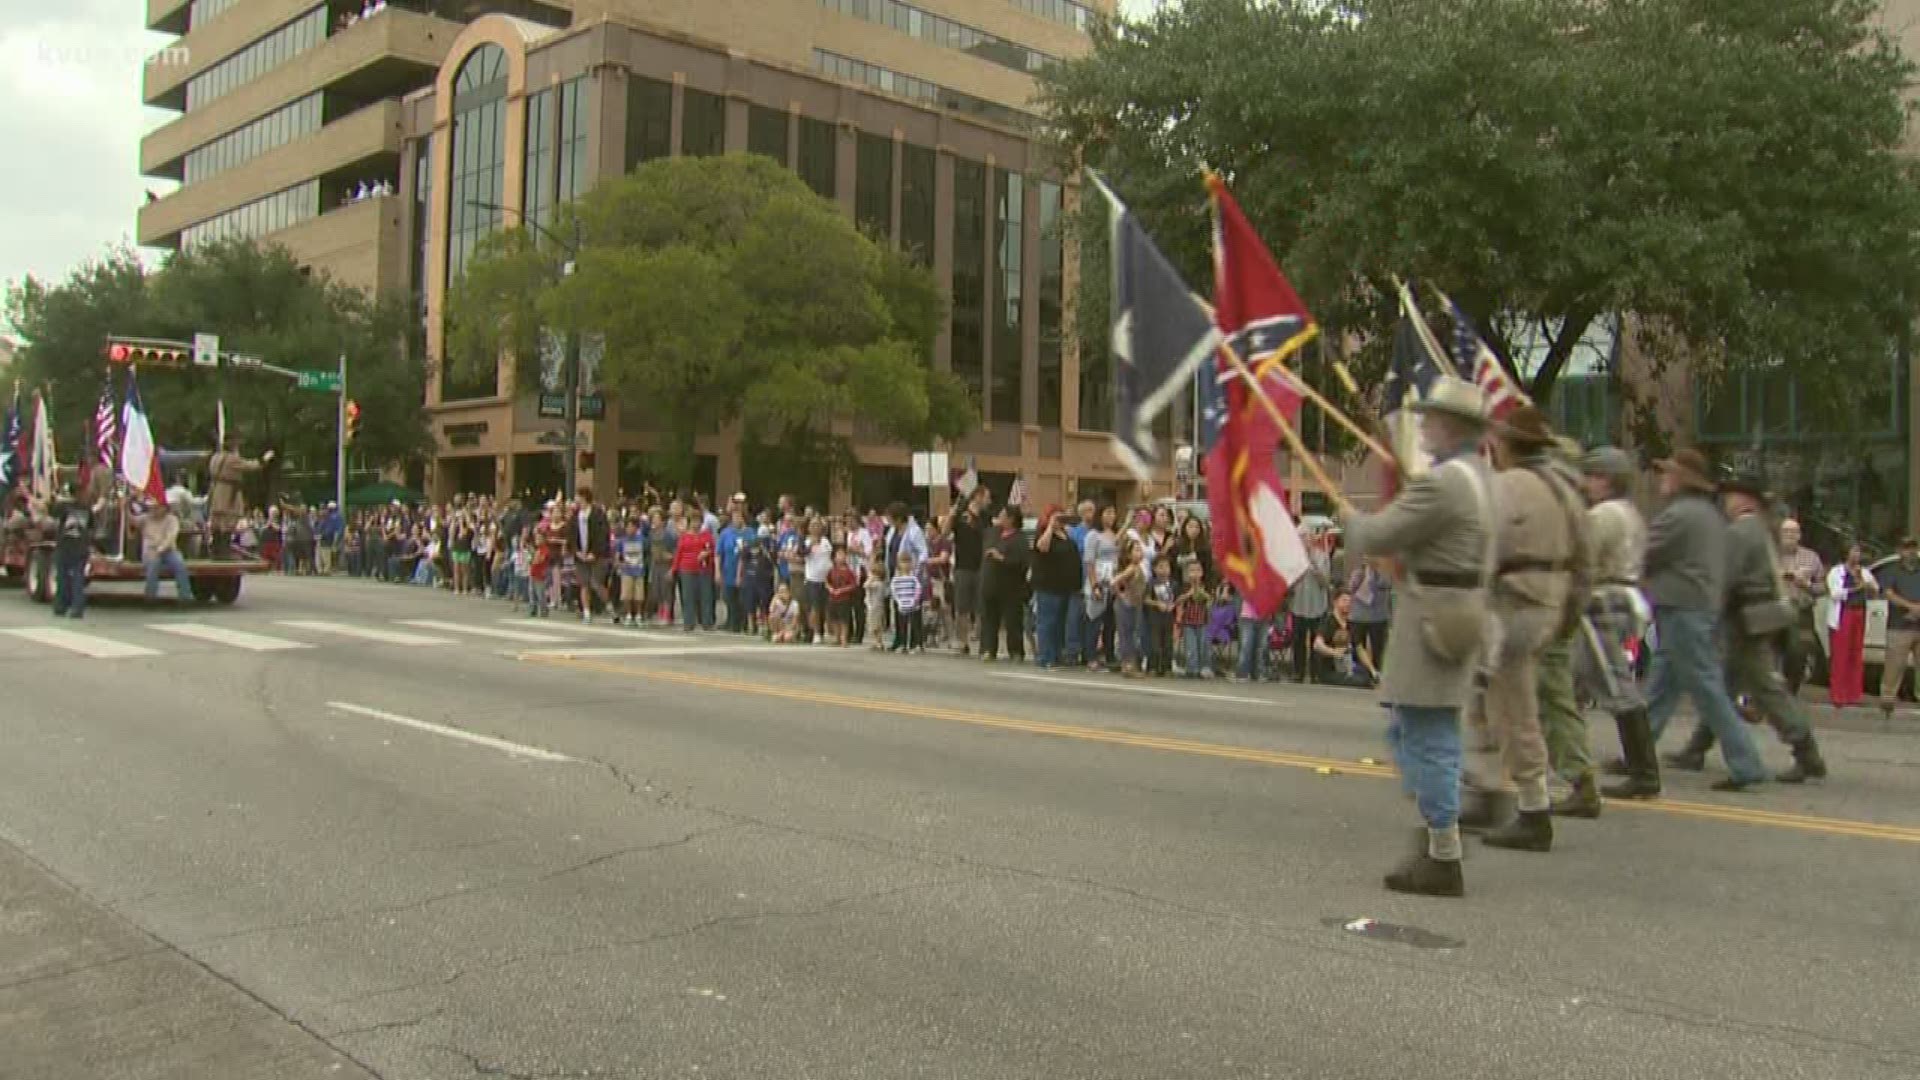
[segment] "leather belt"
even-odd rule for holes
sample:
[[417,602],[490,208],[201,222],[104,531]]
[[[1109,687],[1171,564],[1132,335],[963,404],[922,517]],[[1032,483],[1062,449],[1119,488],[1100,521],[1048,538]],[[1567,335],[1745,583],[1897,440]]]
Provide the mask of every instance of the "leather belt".
[[1531,559],[1516,559],[1499,564],[1498,573],[1503,576],[1510,574],[1529,572],[1565,572],[1572,569],[1570,562],[1563,560]]
[[1416,571],[1413,576],[1418,584],[1429,587],[1467,589],[1484,587],[1485,582],[1481,573],[1473,571]]

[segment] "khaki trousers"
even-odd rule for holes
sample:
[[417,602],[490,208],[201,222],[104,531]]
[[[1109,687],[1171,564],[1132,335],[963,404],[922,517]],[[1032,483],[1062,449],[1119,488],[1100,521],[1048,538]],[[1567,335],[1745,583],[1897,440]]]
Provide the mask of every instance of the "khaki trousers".
[[1887,639],[1880,696],[1883,702],[1893,703],[1898,692],[1902,678],[1915,661],[1920,658],[1920,630],[1891,630],[1887,631]]
[[1538,689],[1538,661],[1553,639],[1559,620],[1559,611],[1533,606],[1501,605],[1497,610],[1503,631],[1485,695],[1485,710],[1488,729],[1497,744],[1502,773],[1515,786],[1520,810],[1539,811],[1549,809],[1547,780],[1549,756],[1540,717]]

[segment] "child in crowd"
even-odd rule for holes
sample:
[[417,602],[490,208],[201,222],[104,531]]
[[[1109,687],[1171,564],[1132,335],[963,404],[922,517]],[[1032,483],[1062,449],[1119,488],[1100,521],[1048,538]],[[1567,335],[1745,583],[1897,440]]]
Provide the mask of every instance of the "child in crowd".
[[1172,578],[1172,560],[1165,555],[1154,560],[1153,578],[1146,599],[1148,654],[1148,670],[1156,677],[1166,677],[1170,670],[1172,646],[1172,632],[1175,604],[1179,594]]
[[1125,545],[1120,568],[1110,584],[1113,594],[1116,617],[1115,624],[1117,651],[1123,676],[1133,678],[1143,675],[1142,631],[1148,587],[1148,570],[1145,563],[1145,548],[1136,540],[1127,540]]
[[1188,679],[1213,677],[1207,647],[1207,629],[1211,611],[1211,597],[1205,585],[1205,571],[1198,559],[1186,563],[1185,586],[1175,605],[1174,620],[1179,630],[1184,666],[1183,675]]
[[775,574],[772,531],[771,525],[761,524],[754,539],[750,542],[744,554],[743,583],[742,590],[746,607],[746,625],[748,633],[759,633],[765,626],[767,609],[772,597]]
[[774,643],[791,643],[795,641],[796,615],[789,585],[782,582],[778,587],[768,609],[767,634]]
[[516,602],[529,602],[529,585],[532,575],[533,548],[530,530],[523,530],[522,534],[513,538],[508,571],[510,575],[509,597]]
[[872,650],[879,651],[885,648],[884,632],[890,582],[882,567],[876,563],[871,566],[865,582],[866,623]]
[[643,531],[640,520],[636,518],[628,523],[626,535],[620,540],[618,549],[620,586],[626,625],[634,627],[639,625],[644,605],[644,587],[649,558],[649,542]]
[[921,609],[924,596],[924,586],[914,570],[914,559],[910,553],[903,552],[898,559],[896,572],[890,583],[890,590],[894,603],[894,639],[891,652],[924,652]]
[[848,553],[844,546],[835,551],[832,566],[827,575],[826,584],[829,608],[828,619],[836,646],[844,648],[849,644],[849,634],[854,621],[854,608],[860,588],[859,576],[850,565]]
[[547,618],[551,599],[548,581],[553,568],[551,564],[551,546],[543,542],[536,543],[530,527],[523,536],[523,547],[532,546],[532,552],[529,559],[529,617]]

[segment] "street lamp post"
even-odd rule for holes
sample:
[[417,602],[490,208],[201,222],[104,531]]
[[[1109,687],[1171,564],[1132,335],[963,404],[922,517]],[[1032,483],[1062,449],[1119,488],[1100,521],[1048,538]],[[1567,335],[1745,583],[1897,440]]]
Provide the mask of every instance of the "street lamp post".
[[[563,496],[572,494],[576,489],[578,456],[580,335],[577,331],[568,330],[564,350],[565,404],[564,409],[565,443],[563,449]],[[561,266],[560,277],[569,277],[576,269],[581,243],[580,224],[577,215],[573,216],[573,241],[569,243],[518,209],[499,204],[470,199],[466,205],[479,209],[517,215],[523,223],[561,248],[567,254],[567,261]]]

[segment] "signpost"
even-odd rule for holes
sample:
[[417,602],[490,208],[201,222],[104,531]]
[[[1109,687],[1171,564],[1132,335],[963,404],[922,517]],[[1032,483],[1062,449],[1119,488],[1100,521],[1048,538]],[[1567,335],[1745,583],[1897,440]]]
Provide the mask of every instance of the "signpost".
[[219,339],[216,334],[197,332],[193,336],[193,364],[202,367],[217,367],[219,362]]
[[[299,389],[340,393],[343,389],[344,381],[344,372],[302,370],[297,373],[297,384]],[[344,367],[344,357],[341,365]]]

